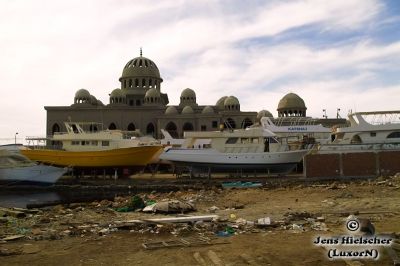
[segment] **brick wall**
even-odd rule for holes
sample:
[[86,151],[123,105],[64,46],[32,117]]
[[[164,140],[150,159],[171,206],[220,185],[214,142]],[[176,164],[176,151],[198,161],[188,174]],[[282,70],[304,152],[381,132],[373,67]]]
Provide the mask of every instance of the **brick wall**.
[[383,151],[379,152],[365,152],[353,153],[331,154],[310,154],[305,156],[304,161],[304,176],[309,177],[369,177],[381,175],[393,175],[400,172],[400,151]]

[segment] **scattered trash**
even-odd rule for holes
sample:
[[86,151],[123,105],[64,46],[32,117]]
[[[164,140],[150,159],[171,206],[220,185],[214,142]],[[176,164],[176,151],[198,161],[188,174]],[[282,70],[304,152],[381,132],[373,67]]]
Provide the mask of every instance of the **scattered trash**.
[[235,230],[230,226],[226,226],[224,230],[223,231],[219,231],[215,234],[218,236],[223,237],[227,237],[232,235],[235,234]]
[[147,206],[142,210],[145,211],[149,212],[170,213],[184,213],[196,210],[193,204],[189,203],[182,202],[177,200],[171,200],[169,201],[164,201],[152,204],[152,205]]
[[257,225],[260,226],[270,226],[271,224],[271,218],[269,217],[264,217],[266,218],[261,218],[257,220]]
[[260,182],[245,182],[240,181],[236,182],[223,182],[222,185],[223,188],[252,188],[261,187],[262,185],[262,183]]
[[24,235],[10,235],[12,236],[8,236],[1,239],[3,241],[11,241],[24,238],[26,236]]

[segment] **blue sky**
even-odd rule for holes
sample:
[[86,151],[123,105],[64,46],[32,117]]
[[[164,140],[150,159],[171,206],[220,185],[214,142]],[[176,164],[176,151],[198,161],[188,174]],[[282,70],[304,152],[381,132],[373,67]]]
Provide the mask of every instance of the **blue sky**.
[[349,111],[398,110],[400,93],[400,1],[356,0],[246,1],[221,1],[215,0],[193,1],[130,1],[92,0],[53,1],[47,0],[29,1],[0,1],[0,88],[2,95],[0,109],[0,139],[13,138],[16,131],[20,137],[45,134],[46,116],[43,106],[59,106],[70,105],[77,90],[84,88],[107,105],[109,92],[120,86],[118,80],[127,61],[139,55],[139,48],[143,46],[143,55],[153,60],[158,66],[164,81],[161,88],[163,92],[168,93],[171,104],[178,104],[181,90],[188,87],[196,91],[198,103],[202,105],[213,105],[223,95],[234,95],[238,97],[243,111],[259,111],[265,108],[275,114],[279,100],[287,93],[293,92],[304,98],[309,116],[322,117],[322,109],[326,109],[329,117],[335,116],[337,107],[341,109],[341,115],[345,116]]

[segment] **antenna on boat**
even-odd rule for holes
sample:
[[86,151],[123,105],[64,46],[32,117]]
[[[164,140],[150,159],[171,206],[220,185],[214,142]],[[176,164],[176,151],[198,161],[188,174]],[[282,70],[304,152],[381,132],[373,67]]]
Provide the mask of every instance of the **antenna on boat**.
[[327,119],[328,118],[326,113],[326,109],[321,110],[323,111],[323,118]]
[[341,118],[340,114],[338,113],[342,110],[339,108],[337,108],[337,112],[336,117],[337,119]]

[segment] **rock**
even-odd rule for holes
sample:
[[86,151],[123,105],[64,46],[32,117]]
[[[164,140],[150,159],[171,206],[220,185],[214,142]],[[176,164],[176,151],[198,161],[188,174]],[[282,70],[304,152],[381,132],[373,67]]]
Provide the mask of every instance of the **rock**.
[[242,209],[244,208],[244,204],[237,202],[230,202],[232,203],[228,203],[224,205],[225,208],[234,209]]
[[33,228],[31,231],[32,234],[35,235],[39,235],[43,233],[43,231],[41,229],[37,228]]
[[22,218],[26,217],[26,216],[25,212],[19,210],[15,210],[10,208],[4,208],[0,207],[0,211],[3,215],[4,216],[10,216],[18,218]]
[[81,205],[80,203],[70,203],[69,206],[70,209],[75,209],[82,206]]
[[303,226],[301,225],[296,224],[292,224],[291,227],[291,229],[300,231],[304,231]]
[[214,213],[218,210],[220,209],[216,206],[213,206],[211,207],[207,210],[211,213]]
[[104,228],[102,229],[98,232],[100,236],[106,235],[110,233],[110,230],[108,228]]
[[335,181],[334,183],[333,183],[328,187],[326,188],[329,189],[333,189],[331,190],[335,189],[338,189],[339,187]]
[[64,230],[61,234],[65,236],[69,236],[72,235],[72,231],[70,230]]
[[247,220],[243,219],[244,218],[240,218],[238,219],[234,222],[238,225],[246,225],[247,224]]
[[62,238],[58,235],[57,231],[53,229],[49,229],[48,231],[43,232],[43,236],[42,234],[43,239],[50,240],[58,240]]
[[42,217],[39,221],[41,223],[50,223],[50,218],[46,217]]

